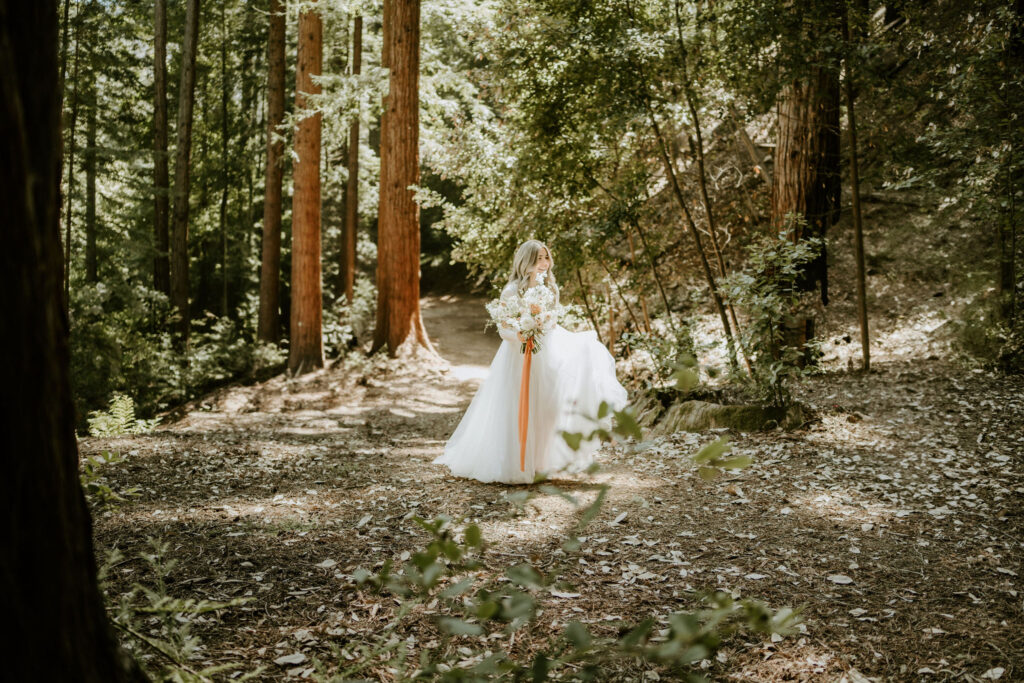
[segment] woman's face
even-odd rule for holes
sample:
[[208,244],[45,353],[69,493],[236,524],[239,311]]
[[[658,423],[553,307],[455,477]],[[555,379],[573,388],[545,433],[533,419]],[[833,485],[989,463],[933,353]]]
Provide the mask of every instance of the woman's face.
[[541,248],[534,266],[533,270],[535,273],[546,272],[550,269],[551,263],[550,257],[547,248]]

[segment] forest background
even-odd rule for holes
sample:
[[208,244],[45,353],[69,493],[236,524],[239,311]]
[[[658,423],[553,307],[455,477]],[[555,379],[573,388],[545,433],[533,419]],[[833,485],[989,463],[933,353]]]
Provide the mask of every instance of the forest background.
[[[992,681],[1017,668],[1019,545],[1019,373],[1022,367],[1020,255],[1022,3],[608,2],[240,2],[133,3],[0,1],[0,123],[8,131],[1,163],[0,201],[11,216],[3,264],[15,353],[3,368],[5,452],[33,454],[10,462],[2,570],[6,611],[20,627],[10,672],[82,671],[82,680],[138,680],[149,675],[206,680],[244,659],[260,666],[251,676],[462,676],[620,675],[630,679],[724,671],[731,656],[755,676],[836,673],[862,681],[853,663],[883,677],[961,671]],[[451,323],[499,287],[515,244],[531,236],[549,243],[570,309],[565,324],[593,328],[616,357],[634,402],[605,437],[663,436],[608,448],[601,480],[503,493],[443,478],[428,467],[471,383],[454,381],[432,346],[475,357]],[[938,637],[984,623],[983,648],[955,653]],[[742,582],[753,583],[777,605],[804,600],[809,619],[743,597]],[[739,402],[767,420],[756,425],[715,423]],[[726,409],[708,425],[687,423],[697,397]],[[708,426],[739,438],[734,457],[725,437],[685,454]],[[139,658],[122,658],[107,626],[119,629]],[[762,642],[722,641],[736,631],[772,634]],[[525,561],[510,567],[484,533]],[[207,660],[193,627],[218,639]],[[672,513],[672,525],[642,511],[654,505]],[[646,570],[639,562],[670,566],[674,579]],[[605,537],[580,533],[599,518]]]
[[[879,203],[908,203],[933,218],[926,229],[949,233],[948,246],[970,243],[970,254],[939,250],[914,255],[917,264],[886,264],[886,255],[866,246],[868,278],[894,268],[944,269],[950,284],[950,320],[961,328],[962,350],[1005,367],[1020,368],[1019,201],[1020,8],[1012,3],[425,2],[419,70],[419,233],[417,239],[423,291],[489,293],[504,275],[515,245],[531,236],[550,243],[567,299],[619,356],[646,351],[648,361],[633,376],[638,386],[658,384],[682,357],[718,346],[721,369],[727,368],[724,332],[733,326],[749,366],[767,344],[758,322],[789,316],[789,325],[802,324],[827,310],[820,306],[794,322],[792,302],[757,300],[770,268],[749,269],[752,248],[758,258],[784,259],[800,272],[796,289],[819,288],[818,302],[827,302],[828,259],[837,253],[811,240],[808,254],[782,250],[776,235],[789,228],[790,242],[827,237],[838,220],[851,220],[849,120],[856,104],[860,194]],[[283,62],[267,65],[271,8],[266,2],[204,2],[198,7],[194,93],[181,91],[187,2],[166,6],[166,107],[155,117],[154,7],[148,3],[64,2],[59,53],[64,74],[64,207],[73,382],[81,424],[119,393],[132,398],[141,416],[154,415],[231,379],[274,372],[284,362],[291,318],[294,134],[298,121],[317,118],[320,224],[314,226],[321,246],[323,345],[329,358],[347,355],[370,339],[379,294],[376,292],[381,102],[389,72],[381,66],[382,7],[351,2],[293,3],[273,8],[284,20]],[[296,111],[296,79],[299,12],[314,12],[322,22],[322,73],[313,79],[320,91]],[[279,265],[271,263],[263,293],[265,309],[280,313],[260,331],[262,243],[279,230]],[[281,170],[283,196],[266,204],[268,132],[280,143],[269,164]],[[701,314],[711,312],[720,327],[703,346],[691,328]],[[175,248],[187,253],[173,296],[166,260]],[[268,94],[283,87],[281,124],[268,126]],[[162,158],[174,174],[191,159],[185,184],[160,170]],[[806,143],[777,158],[779,146],[804,136]],[[181,129],[194,109],[189,152]],[[188,230],[180,248],[160,241]],[[915,232],[912,220],[885,230]],[[190,330],[187,347],[174,341]]]

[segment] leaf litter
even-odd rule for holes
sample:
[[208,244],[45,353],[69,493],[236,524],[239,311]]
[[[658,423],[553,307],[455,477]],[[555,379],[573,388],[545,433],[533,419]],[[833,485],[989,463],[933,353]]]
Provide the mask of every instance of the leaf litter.
[[[931,676],[1013,680],[1024,676],[1021,591],[1024,465],[1024,382],[1017,378],[970,372],[938,361],[905,362],[896,358],[867,376],[837,373],[810,379],[799,398],[816,409],[818,419],[800,432],[731,433],[734,454],[751,456],[753,466],[706,483],[688,457],[714,436],[680,433],[633,448],[605,448],[596,482],[570,477],[555,484],[586,504],[598,483],[612,484],[607,501],[559,586],[545,597],[536,627],[494,647],[524,658],[561,622],[576,620],[607,636],[644,618],[696,607],[699,592],[713,590],[759,599],[774,607],[803,606],[802,631],[788,638],[734,635],[720,660],[702,661],[705,676],[746,680],[888,680]],[[95,534],[99,554],[116,546],[128,557],[146,549],[148,536],[167,541],[178,568],[169,589],[175,597],[218,600],[250,595],[253,601],[194,624],[210,664],[243,658],[267,681],[308,675],[308,660],[331,661],[332,644],[351,662],[351,644],[380,630],[396,614],[394,599],[356,588],[354,577],[413,554],[426,537],[411,518],[443,515],[479,524],[488,543],[481,578],[526,561],[542,572],[565,559],[561,545],[577,519],[570,502],[546,493],[516,508],[518,488],[458,480],[432,464],[478,385],[455,380],[445,363],[376,361],[367,369],[335,367],[297,379],[276,378],[254,386],[224,388],[181,412],[179,419],[149,434],[81,440],[83,457],[111,450],[130,454],[103,474],[117,487],[139,489],[139,497],[113,510],[96,511]],[[418,647],[441,641],[436,611],[428,605],[413,611],[406,634]],[[113,570],[107,588],[116,596],[149,579],[130,562]],[[639,663],[608,675],[609,680],[665,680],[668,672]],[[477,351],[476,363],[486,365],[494,346]],[[386,681],[392,674],[382,665],[368,674]],[[440,338],[442,352],[466,340]]]

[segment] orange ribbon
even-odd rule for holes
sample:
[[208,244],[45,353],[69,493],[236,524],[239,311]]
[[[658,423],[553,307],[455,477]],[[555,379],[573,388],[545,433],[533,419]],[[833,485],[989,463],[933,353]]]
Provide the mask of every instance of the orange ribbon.
[[525,347],[520,394],[518,419],[520,448],[520,470],[525,472],[525,454],[529,413],[529,383],[533,346],[533,337],[527,340]]

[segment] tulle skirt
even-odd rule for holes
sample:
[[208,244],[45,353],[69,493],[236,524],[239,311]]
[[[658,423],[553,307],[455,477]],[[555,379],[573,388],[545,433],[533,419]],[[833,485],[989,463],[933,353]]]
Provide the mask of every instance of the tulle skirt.
[[454,475],[486,482],[532,483],[538,473],[552,474],[562,471],[580,471],[588,466],[600,444],[597,439],[582,442],[578,450],[572,450],[561,436],[562,431],[589,433],[597,425],[585,416],[596,417],[600,403],[605,400],[612,408],[620,409],[626,405],[628,395],[616,378],[614,359],[592,331],[570,332],[559,325],[540,338],[541,349],[533,354],[530,375],[529,417],[524,466],[520,470],[520,447],[518,429],[519,398],[524,357],[517,342],[503,341],[491,364],[489,373],[445,447],[444,454],[433,461],[448,466]]

